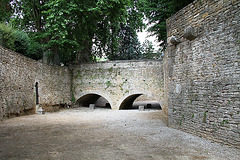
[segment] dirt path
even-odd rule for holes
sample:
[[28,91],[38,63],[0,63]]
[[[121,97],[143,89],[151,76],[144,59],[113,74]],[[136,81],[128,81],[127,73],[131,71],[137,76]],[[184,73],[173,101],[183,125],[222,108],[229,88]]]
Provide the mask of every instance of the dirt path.
[[240,160],[240,150],[209,141],[177,130],[166,127],[164,120],[164,115],[159,111],[148,111],[140,112],[136,110],[126,111],[117,111],[98,109],[93,111],[85,108],[78,109],[64,110],[56,113],[41,115],[35,115],[18,117],[0,122],[0,159],[3,160],[61,160],[176,160],[186,160],[205,159],[228,160],[226,159],[236,160]]

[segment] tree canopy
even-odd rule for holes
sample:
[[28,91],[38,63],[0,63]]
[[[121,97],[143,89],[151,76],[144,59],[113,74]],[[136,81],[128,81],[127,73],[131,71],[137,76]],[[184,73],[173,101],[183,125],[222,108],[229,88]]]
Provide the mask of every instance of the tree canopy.
[[[136,59],[143,58],[143,51],[138,40],[136,32],[141,30],[144,26],[143,20],[145,15],[151,25],[148,31],[157,36],[159,41],[163,41],[162,45],[166,45],[166,19],[193,0],[184,0],[180,1],[174,0],[79,0],[28,0],[2,0],[0,6],[0,21],[9,23],[16,28],[27,33],[31,39],[36,41],[41,44],[45,51],[48,51],[49,57],[53,57],[53,62],[56,64],[64,63],[64,64],[84,62],[94,60],[96,56],[100,57],[105,54],[110,60],[119,59]],[[148,42],[147,46],[151,48],[151,44]],[[150,57],[145,54],[144,57]]]
[[49,49],[55,56],[55,63],[61,62],[66,64],[75,61],[89,61],[96,55],[100,56],[104,54],[111,56],[116,51],[116,47],[118,47],[119,41],[117,34],[120,28],[120,24],[132,23],[132,27],[134,30],[141,29],[143,25],[143,14],[136,10],[137,1],[127,0],[82,0],[80,3],[79,0],[73,0],[69,1],[63,0],[34,0],[28,1],[21,0],[13,2],[15,12],[15,19],[11,21],[13,25],[27,31],[30,35],[43,44],[45,49]]
[[153,35],[157,36],[158,41],[161,42],[162,47],[164,48],[166,47],[167,37],[166,24],[166,20],[178,11],[190,3],[194,1],[195,0],[140,0],[141,6],[141,11],[144,12],[145,15],[148,20],[148,25],[152,26],[148,28],[148,32],[152,33],[149,35]]
[[0,5],[0,22],[5,21],[9,21],[11,16],[13,12],[13,9],[10,3],[12,1],[10,0],[1,0]]
[[119,41],[119,43],[117,47],[116,46],[116,51],[112,54],[108,55],[108,58],[111,60],[126,60],[137,59],[141,59],[142,57],[142,50],[141,45],[138,39],[137,33],[136,32],[130,25],[122,24],[121,23],[121,28],[119,29],[117,37]]
[[43,54],[43,50],[40,44],[30,38],[25,32],[21,31],[15,29],[10,26],[3,23],[0,23],[0,45],[24,55],[33,59],[37,60],[41,59]]

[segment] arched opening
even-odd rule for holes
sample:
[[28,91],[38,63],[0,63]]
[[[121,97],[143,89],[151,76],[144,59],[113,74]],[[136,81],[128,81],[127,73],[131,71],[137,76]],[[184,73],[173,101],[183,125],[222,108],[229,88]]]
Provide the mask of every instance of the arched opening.
[[77,100],[76,104],[80,107],[91,107],[89,106],[95,104],[93,105],[97,108],[102,108],[111,109],[111,106],[107,99],[106,99],[100,95],[96,94],[87,94],[83,96]]
[[121,109],[128,109],[126,110],[132,109],[134,110],[139,109],[139,106],[144,106],[144,109],[147,110],[162,110],[162,108],[159,102],[154,98],[150,96],[148,96],[144,94],[134,94],[132,95],[131,95],[124,99],[125,100],[121,103],[120,108]]
[[133,106],[133,102],[136,101],[134,100],[143,94],[134,94],[132,95],[131,95],[124,99],[122,103],[121,104],[119,109],[133,109],[132,106]]
[[138,108],[140,106],[145,106],[143,107],[147,110],[162,110],[162,108],[160,104],[156,99],[156,98],[153,97],[145,94],[144,94],[140,96],[134,101],[133,106],[133,108]]

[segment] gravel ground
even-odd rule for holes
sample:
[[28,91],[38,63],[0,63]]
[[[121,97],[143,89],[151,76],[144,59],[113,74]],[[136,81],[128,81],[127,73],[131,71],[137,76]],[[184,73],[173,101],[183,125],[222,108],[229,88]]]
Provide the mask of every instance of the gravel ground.
[[62,110],[56,113],[47,113],[44,115],[33,115],[20,117],[4,120],[0,125],[0,159],[3,160],[176,160],[193,160],[197,159],[218,160],[240,160],[240,150],[235,148],[231,148],[227,146],[214,142],[174,129],[167,127],[164,114],[160,111],[150,111],[124,110],[116,111],[104,109],[99,109],[91,110],[87,108],[79,108],[77,109]]

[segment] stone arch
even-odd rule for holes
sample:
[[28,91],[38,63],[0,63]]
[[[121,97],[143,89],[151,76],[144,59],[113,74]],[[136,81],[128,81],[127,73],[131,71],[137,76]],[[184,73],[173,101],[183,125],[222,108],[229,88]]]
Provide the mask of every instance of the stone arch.
[[135,100],[142,96],[147,96],[153,98],[149,101],[145,101],[140,103],[140,104],[145,106],[146,109],[155,109],[162,110],[162,105],[160,101],[156,98],[157,97],[153,95],[148,93],[149,94],[141,93],[137,93],[135,94],[131,94],[125,97],[124,97],[119,106],[119,110],[126,109],[137,109],[139,107],[139,103],[135,103]]
[[140,93],[137,93],[139,94],[132,94],[125,97],[121,103],[119,107],[120,111],[122,109],[128,109],[132,107],[132,105],[136,98],[137,98],[142,95],[144,94]]
[[77,97],[79,97],[75,104],[75,105],[79,106],[83,106],[87,107],[91,104],[95,104],[101,97],[106,100],[108,104],[105,104],[111,108],[111,110],[113,105],[111,99],[106,95],[104,95],[100,93],[92,92],[88,92],[90,93],[85,93],[79,94],[81,95]]
[[133,109],[138,109],[140,105],[141,106],[144,106],[145,109],[150,110],[162,110],[162,108],[161,101],[152,95],[142,94],[144,95],[139,96],[134,102],[132,106]]

